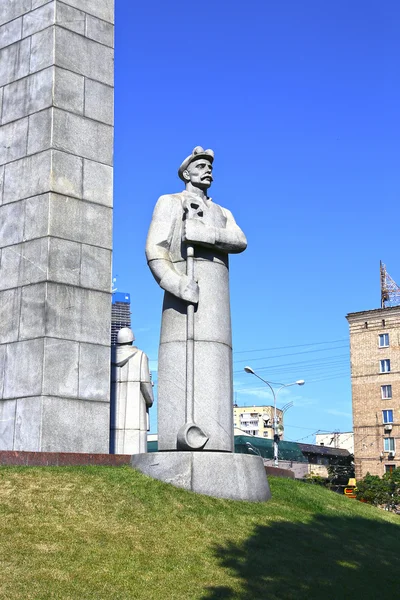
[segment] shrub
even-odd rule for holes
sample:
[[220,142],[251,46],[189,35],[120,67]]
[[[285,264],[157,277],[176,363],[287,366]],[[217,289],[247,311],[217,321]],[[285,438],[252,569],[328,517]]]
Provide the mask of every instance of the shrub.
[[389,510],[396,510],[398,505],[400,505],[400,468],[396,468],[392,473],[385,473],[382,478],[376,475],[367,474],[364,479],[357,482],[356,495],[357,499],[376,506],[382,506]]

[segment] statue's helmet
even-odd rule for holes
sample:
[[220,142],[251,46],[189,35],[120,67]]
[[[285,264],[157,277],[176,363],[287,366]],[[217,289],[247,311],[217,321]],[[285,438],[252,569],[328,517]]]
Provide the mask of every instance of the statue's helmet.
[[132,344],[135,339],[133,332],[130,328],[126,327],[124,327],[119,330],[117,334],[117,344]]
[[182,181],[186,182],[185,177],[184,179],[183,172],[186,170],[190,163],[201,158],[205,158],[212,163],[214,159],[214,154],[213,150],[209,149],[205,150],[200,146],[196,146],[193,151],[192,154],[185,159],[180,166],[178,170],[178,175]]

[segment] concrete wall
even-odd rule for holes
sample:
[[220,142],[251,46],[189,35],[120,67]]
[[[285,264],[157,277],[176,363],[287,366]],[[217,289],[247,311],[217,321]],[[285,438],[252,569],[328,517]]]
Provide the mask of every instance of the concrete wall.
[[110,342],[113,140],[113,29],[114,9],[113,0],[1,0],[0,9],[0,298],[0,450],[88,452],[108,452]]
[[[289,470],[293,472],[296,479],[300,479],[304,477],[312,471],[311,467],[317,466],[319,465],[311,465],[307,463],[296,462],[294,461],[287,461],[279,460],[279,466],[280,468]],[[273,459],[264,459],[264,465],[267,467],[274,467],[274,463]]]

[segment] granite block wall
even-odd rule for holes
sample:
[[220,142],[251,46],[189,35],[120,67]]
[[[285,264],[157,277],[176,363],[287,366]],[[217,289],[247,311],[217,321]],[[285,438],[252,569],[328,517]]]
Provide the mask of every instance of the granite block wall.
[[0,10],[0,450],[108,453],[111,286],[113,143],[114,0],[1,0]]

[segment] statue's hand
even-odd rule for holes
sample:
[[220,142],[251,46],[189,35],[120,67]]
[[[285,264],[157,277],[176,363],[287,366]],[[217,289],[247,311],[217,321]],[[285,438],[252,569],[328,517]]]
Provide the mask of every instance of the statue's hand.
[[185,301],[193,304],[197,304],[199,299],[199,287],[197,283],[185,275],[182,275],[180,282],[180,297]]
[[211,246],[215,244],[215,228],[211,226],[207,225],[200,219],[188,219],[184,221],[183,228],[183,241],[191,243],[196,243],[203,244]]

